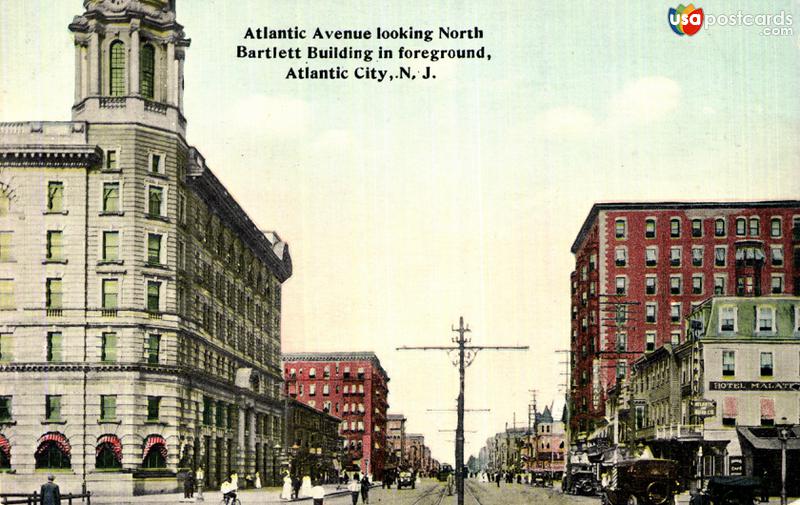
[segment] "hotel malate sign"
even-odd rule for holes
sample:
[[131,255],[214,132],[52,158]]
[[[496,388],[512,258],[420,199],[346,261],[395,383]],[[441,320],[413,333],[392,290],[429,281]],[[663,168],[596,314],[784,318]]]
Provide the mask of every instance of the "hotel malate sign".
[[800,392],[800,382],[774,381],[775,382],[755,381],[711,381],[709,385],[710,391],[777,391]]

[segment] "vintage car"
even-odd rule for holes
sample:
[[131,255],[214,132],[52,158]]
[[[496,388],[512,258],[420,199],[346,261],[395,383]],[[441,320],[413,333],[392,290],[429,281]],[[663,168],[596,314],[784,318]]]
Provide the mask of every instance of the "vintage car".
[[567,494],[580,495],[596,495],[600,489],[600,484],[596,476],[595,471],[593,466],[588,464],[585,465],[571,464],[562,481],[562,488]]
[[758,502],[757,497],[761,488],[762,480],[756,477],[736,476],[717,476],[711,477],[703,494],[706,503],[710,503],[714,505],[752,505]]
[[607,505],[664,505],[673,502],[674,495],[679,491],[679,484],[677,480],[678,466],[676,461],[656,459],[641,459],[619,462],[613,466],[608,483],[602,488],[602,504]]
[[404,487],[410,487],[411,489],[415,489],[415,477],[413,473],[409,471],[401,471],[397,478],[397,489],[401,489]]

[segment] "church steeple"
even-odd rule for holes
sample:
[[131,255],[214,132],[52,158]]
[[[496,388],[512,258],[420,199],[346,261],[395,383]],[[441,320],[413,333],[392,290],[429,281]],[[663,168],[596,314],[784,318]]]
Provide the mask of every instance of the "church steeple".
[[85,14],[76,17],[69,26],[75,37],[75,102],[73,106],[73,120],[113,122],[141,122],[185,134],[186,123],[183,114],[183,77],[185,50],[191,45],[176,17],[175,0],[84,0]]

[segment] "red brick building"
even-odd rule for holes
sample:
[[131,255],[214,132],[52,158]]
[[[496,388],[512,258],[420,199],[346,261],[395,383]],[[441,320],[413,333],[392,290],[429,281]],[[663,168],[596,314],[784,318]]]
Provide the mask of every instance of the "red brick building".
[[800,293],[800,201],[766,202],[648,203],[601,203],[593,206],[572,246],[577,266],[571,276],[572,435],[591,433],[605,415],[605,392],[618,378],[627,376],[629,364],[643,353],[654,350],[663,344],[683,340],[685,317],[693,306],[715,294],[751,296]]
[[387,438],[388,384],[390,379],[374,352],[333,353],[304,353],[284,354],[282,358],[287,391],[289,396],[307,405],[329,413],[341,419],[340,433],[344,439],[345,460],[352,466],[358,466],[362,472],[372,473],[375,479],[381,479],[388,455]]

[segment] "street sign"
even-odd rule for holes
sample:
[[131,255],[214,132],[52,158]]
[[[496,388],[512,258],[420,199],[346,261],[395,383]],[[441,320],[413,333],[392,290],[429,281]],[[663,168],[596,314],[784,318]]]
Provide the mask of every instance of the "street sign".
[[694,416],[703,418],[712,417],[716,416],[716,402],[712,400],[700,399],[702,400],[692,400],[690,405],[692,414]]

